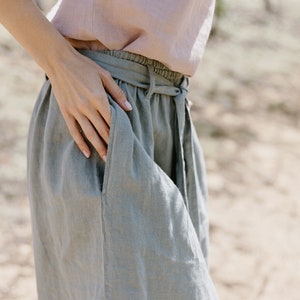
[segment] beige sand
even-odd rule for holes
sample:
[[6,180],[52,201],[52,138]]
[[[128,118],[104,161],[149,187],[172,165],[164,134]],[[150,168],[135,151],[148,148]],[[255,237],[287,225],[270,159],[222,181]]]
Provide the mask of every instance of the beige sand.
[[[291,0],[274,3],[280,12],[276,15],[267,15],[263,10],[262,1],[241,1],[227,0],[228,14],[221,23],[219,35],[210,41],[204,60],[192,82],[193,115],[206,156],[210,197],[211,235],[211,272],[222,300],[300,300],[300,205],[299,201],[300,183],[300,118],[300,21],[299,17],[300,1]],[[26,136],[30,113],[44,75],[1,27],[0,34],[0,228],[0,299],[36,300],[31,240],[30,222],[26,184]]]

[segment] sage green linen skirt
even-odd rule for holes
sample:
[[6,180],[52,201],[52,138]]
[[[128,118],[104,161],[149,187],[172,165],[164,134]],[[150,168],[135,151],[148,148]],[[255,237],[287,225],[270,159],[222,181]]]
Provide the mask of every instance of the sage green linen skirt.
[[121,51],[80,51],[110,72],[117,83],[125,93],[133,108],[129,113],[124,111],[109,97],[112,114],[107,159],[105,164],[94,149],[90,158],[86,159],[79,150],[70,135],[51,89],[49,79],[43,86],[33,112],[28,139],[28,181],[31,209],[34,251],[38,294],[40,300],[204,300],[214,300],[218,298],[209,274],[207,262],[208,238],[207,194],[203,156],[191,118],[189,104],[187,100],[188,78],[170,70],[160,63],[135,54]]

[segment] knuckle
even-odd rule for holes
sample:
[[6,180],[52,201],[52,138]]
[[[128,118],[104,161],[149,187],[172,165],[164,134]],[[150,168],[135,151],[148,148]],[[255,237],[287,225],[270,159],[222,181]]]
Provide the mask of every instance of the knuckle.
[[76,140],[76,141],[80,139],[80,132],[77,126],[76,126],[72,124],[73,125],[69,125],[68,128],[70,133],[74,140]]
[[101,133],[102,138],[106,141],[108,141],[109,137],[109,129],[103,129]]
[[82,112],[87,112],[90,108],[90,106],[88,102],[86,101],[81,101],[77,104],[77,108]]
[[93,129],[91,128],[86,128],[88,129],[84,130],[84,132],[87,138],[91,141],[95,138],[95,133]]
[[68,128],[70,133],[74,140],[78,140],[78,129],[74,128],[74,126],[72,126]]
[[70,130],[70,133],[74,141],[79,148],[82,149],[86,146],[86,144],[81,134],[78,129],[76,129],[71,132]]
[[75,141],[75,142],[79,149],[84,149],[86,145],[86,143],[84,143],[84,142],[80,140],[81,141]]
[[101,72],[101,78],[105,80],[109,80],[113,78],[112,77],[109,71],[103,69]]
[[106,94],[100,94],[102,95],[96,94],[95,93],[92,97],[93,100],[93,104],[97,107],[99,104],[107,102],[107,98]]
[[98,137],[98,138],[93,141],[93,145],[97,152],[101,155],[105,153],[106,152],[106,148],[103,141]]
[[116,100],[124,100],[125,98],[125,93],[119,88],[118,89],[117,88],[115,92],[116,94],[115,93]]

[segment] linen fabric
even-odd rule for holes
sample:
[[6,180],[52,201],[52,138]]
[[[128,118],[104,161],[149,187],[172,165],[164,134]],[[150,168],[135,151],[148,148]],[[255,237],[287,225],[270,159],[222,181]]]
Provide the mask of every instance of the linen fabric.
[[28,141],[28,181],[31,209],[35,262],[39,300],[214,300],[218,298],[209,274],[207,261],[208,251],[208,231],[207,194],[205,178],[205,168],[201,148],[190,115],[189,105],[187,100],[188,78],[169,70],[160,63],[135,54],[119,51],[96,52],[92,51],[81,51],[111,73],[117,83],[125,93],[133,108],[129,113],[123,111],[109,96],[111,107],[111,123],[107,159],[105,164],[93,148],[91,158],[86,159],[74,143],[59,109],[48,80],[44,84],[33,112]]
[[122,50],[132,52],[160,61],[173,70],[190,76],[194,74],[204,51],[209,34],[211,29],[215,0],[143,0],[59,0],[49,14],[49,18],[60,33],[67,37],[83,41],[90,41],[97,40],[107,48],[111,50]]

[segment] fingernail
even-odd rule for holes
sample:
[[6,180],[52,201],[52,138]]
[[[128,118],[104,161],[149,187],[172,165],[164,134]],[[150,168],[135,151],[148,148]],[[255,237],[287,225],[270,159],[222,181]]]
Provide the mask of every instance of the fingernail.
[[90,157],[90,155],[88,151],[84,150],[82,151],[85,157],[88,158]]
[[104,162],[108,161],[107,160],[107,156],[106,155],[104,156],[103,157]]
[[127,101],[125,102],[124,103],[124,104],[127,109],[132,110],[132,108],[131,104]]

